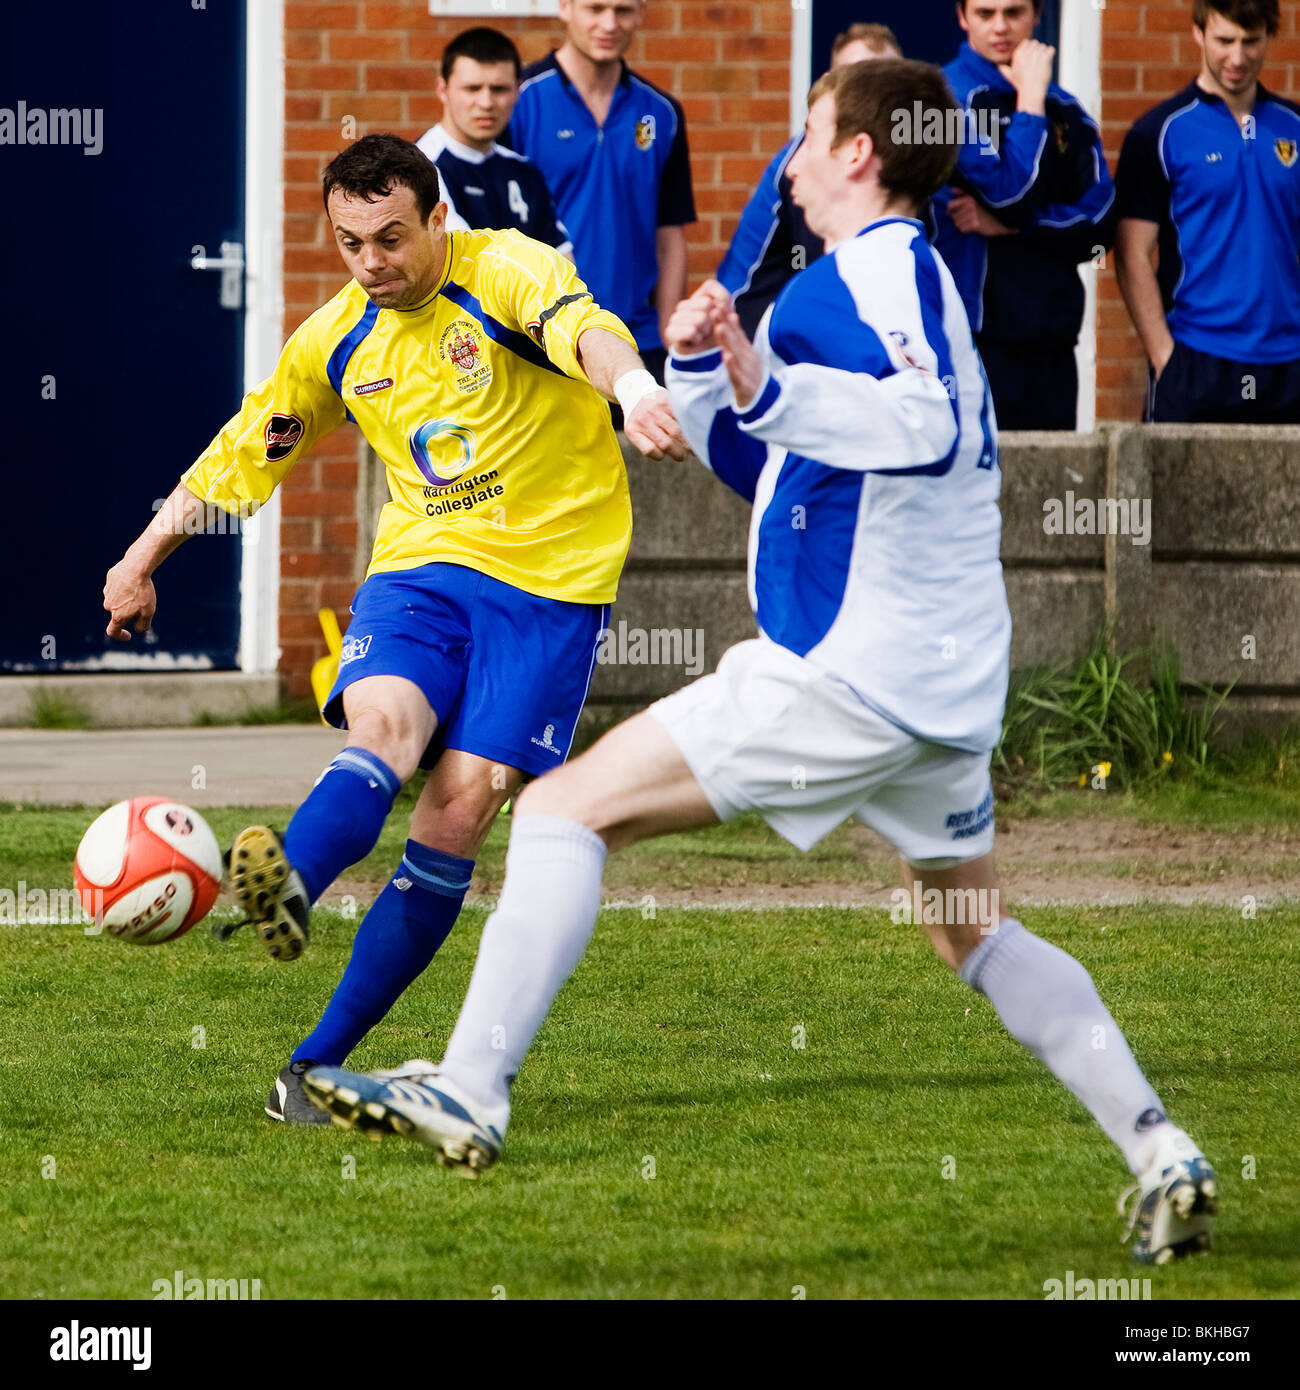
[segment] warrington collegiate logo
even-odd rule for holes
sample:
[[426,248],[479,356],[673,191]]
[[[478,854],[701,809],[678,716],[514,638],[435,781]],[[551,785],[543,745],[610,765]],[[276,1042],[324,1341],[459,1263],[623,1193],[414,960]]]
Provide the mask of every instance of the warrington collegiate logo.
[[408,437],[408,447],[413,461],[425,479],[434,487],[443,487],[453,482],[473,467],[476,455],[476,438],[472,430],[449,419],[433,419],[423,423]]
[[649,150],[653,144],[656,137],[656,123],[653,115],[645,115],[638,121],[635,130],[635,143],[638,150],[643,152]]

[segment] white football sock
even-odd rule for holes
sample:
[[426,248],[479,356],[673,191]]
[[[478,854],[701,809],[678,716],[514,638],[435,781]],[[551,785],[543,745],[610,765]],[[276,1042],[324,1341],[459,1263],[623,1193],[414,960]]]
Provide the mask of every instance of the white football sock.
[[989,998],[1008,1032],[1034,1054],[1087,1107],[1110,1138],[1120,1148],[1134,1174],[1142,1172],[1172,1128],[1153,1089],[1142,1074],[1120,1030],[1102,1002],[1087,971],[1077,960],[1012,919],[1006,919],[966,959],[959,972],[961,979]]
[[515,819],[508,847],[505,878],[499,903],[484,927],[470,987],[440,1070],[480,1100],[497,1105],[508,1098],[509,1086],[559,990],[580,961],[592,933],[600,905],[601,878],[607,851],[602,838],[579,822],[547,815],[525,815]]

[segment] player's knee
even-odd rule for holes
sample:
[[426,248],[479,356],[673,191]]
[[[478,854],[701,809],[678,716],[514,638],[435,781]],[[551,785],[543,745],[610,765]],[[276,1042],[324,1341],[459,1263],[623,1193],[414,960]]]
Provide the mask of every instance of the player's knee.
[[404,783],[414,774],[427,742],[427,737],[414,721],[404,717],[399,713],[374,705],[368,705],[348,713],[349,745],[365,748],[383,760]]
[[421,802],[411,822],[411,838],[432,849],[463,858],[475,858],[486,838],[500,806],[500,797],[485,798],[477,794],[451,797],[445,803],[430,807]]

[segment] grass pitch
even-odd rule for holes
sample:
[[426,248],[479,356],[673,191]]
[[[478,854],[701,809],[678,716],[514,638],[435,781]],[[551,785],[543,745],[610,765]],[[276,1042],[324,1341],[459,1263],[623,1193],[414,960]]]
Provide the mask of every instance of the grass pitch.
[[[1208,1259],[1154,1272],[1130,1264],[1112,1207],[1128,1171],[1082,1108],[1003,1032],[991,1008],[939,965],[917,928],[894,924],[883,911],[818,908],[606,910],[588,955],[561,996],[519,1081],[505,1158],[477,1184],[444,1173],[417,1144],[273,1125],[261,1108],[276,1071],[316,1018],[345,964],[355,923],[322,911],[308,955],[292,966],[274,965],[244,932],[222,947],[202,928],[162,948],[131,948],[68,924],[0,927],[0,1024],[5,1042],[0,1144],[0,1289],[6,1298],[147,1298],[172,1277],[259,1280],[262,1298],[1041,1298],[1047,1279],[1151,1277],[1155,1299],[1300,1296],[1299,1026],[1289,986],[1300,975],[1300,906],[1278,905],[1247,919],[1220,907],[1051,908],[1025,912],[1027,923],[1087,965],[1166,1105],[1216,1162],[1224,1196],[1217,1248]],[[440,1053],[467,985],[485,910],[469,908],[432,967],[353,1057],[362,1068]],[[0,812],[4,880],[61,887],[88,809]],[[639,872],[678,885],[735,862],[808,864],[752,823],[646,848]],[[264,814],[236,809],[209,816],[220,835]],[[376,855],[384,875],[401,840],[398,826]],[[485,859],[500,856],[504,824]]]

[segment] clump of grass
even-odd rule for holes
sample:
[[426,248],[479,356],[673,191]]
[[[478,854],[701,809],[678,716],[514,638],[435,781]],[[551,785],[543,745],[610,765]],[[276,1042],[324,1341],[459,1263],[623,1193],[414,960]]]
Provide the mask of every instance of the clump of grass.
[[1123,787],[1136,786],[1182,772],[1205,769],[1212,752],[1227,691],[1181,681],[1177,651],[1166,645],[1125,655],[1113,654],[1103,633],[1083,661],[1015,672],[1010,685],[1001,739],[993,757],[994,777],[1015,787],[1054,787],[1087,781],[1097,767],[1104,768],[1107,782]]
[[250,726],[313,723],[319,722],[320,714],[313,700],[309,698],[291,699],[269,704],[251,705],[239,714],[227,715],[202,710],[192,719],[193,726],[200,727],[231,726]]
[[85,730],[92,727],[92,721],[89,715],[79,704],[63,695],[49,691],[42,691],[31,696],[30,727],[38,729]]

